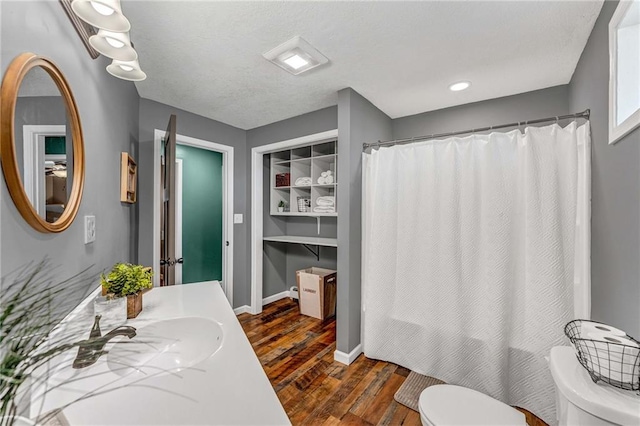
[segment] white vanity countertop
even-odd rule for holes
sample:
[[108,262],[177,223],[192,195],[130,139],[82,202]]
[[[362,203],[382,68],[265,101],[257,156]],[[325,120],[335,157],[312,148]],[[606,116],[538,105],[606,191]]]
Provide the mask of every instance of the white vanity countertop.
[[[63,411],[71,426],[82,425],[193,425],[197,424],[218,425],[287,425],[291,423],[217,281],[157,288],[144,294],[142,312],[137,318],[127,321],[127,325],[139,328],[152,321],[201,316],[221,323],[224,334],[222,346],[214,355],[194,367],[171,374],[148,376],[138,373],[123,377],[110,371],[105,354],[92,366],[77,371],[69,366],[78,351],[65,354],[64,367],[50,377],[49,386],[64,382],[59,388],[47,391],[43,404],[34,394],[32,398],[32,414],[64,406],[88,393],[94,393],[89,398],[68,405]],[[85,312],[76,321],[86,322],[86,339],[91,328],[93,307],[92,301],[82,308]],[[115,343],[111,343],[104,349],[109,350]],[[103,335],[110,330],[103,329]]]

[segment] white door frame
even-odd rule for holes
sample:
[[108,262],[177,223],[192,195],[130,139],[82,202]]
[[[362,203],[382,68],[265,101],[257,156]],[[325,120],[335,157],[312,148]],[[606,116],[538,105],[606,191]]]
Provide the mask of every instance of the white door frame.
[[25,191],[34,208],[44,218],[46,205],[46,187],[44,183],[44,163],[45,155],[44,138],[47,136],[66,136],[66,125],[23,125],[23,151],[24,185]]
[[[222,287],[231,306],[233,306],[233,220],[234,202],[233,197],[234,175],[234,148],[230,146],[177,134],[176,139],[177,144],[218,152],[223,154],[223,274]],[[162,196],[160,186],[161,154],[162,140],[166,132],[164,130],[154,129],[154,161],[153,218],[153,270],[160,271],[160,241],[159,237],[161,225],[160,220],[160,201]],[[159,274],[154,274],[154,286],[159,286]]]
[[[175,192],[176,201],[175,206],[176,206],[175,219],[175,255],[176,259],[183,257],[182,235],[183,229],[182,225],[183,211],[182,205],[183,203],[183,160],[176,158],[175,181],[176,179]],[[183,265],[177,263],[175,266],[174,276],[176,285],[182,284]]]
[[328,139],[338,138],[338,129],[327,131],[293,139],[278,142],[253,148],[251,152],[251,266],[251,304],[249,312],[254,315],[262,312],[263,298],[263,190],[263,156],[270,153],[292,148],[297,146],[316,143]]

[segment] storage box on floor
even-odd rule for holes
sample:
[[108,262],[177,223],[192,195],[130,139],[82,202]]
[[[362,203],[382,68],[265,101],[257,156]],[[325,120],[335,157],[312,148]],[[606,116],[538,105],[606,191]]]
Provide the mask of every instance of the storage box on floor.
[[300,309],[301,314],[320,319],[325,319],[335,315],[336,308],[337,278],[336,271],[317,267],[311,267],[305,269],[296,271]]

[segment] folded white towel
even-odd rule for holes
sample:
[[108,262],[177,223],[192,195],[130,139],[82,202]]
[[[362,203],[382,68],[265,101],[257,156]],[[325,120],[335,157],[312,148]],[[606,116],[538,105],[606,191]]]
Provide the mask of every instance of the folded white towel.
[[321,177],[327,177],[327,175],[328,175],[326,171],[321,173]]
[[329,170],[324,173],[328,174],[326,175],[329,176],[333,174],[331,170]]
[[321,200],[325,201],[329,201],[333,203],[335,201],[335,197],[333,196],[321,196],[316,199],[319,201]]
[[317,206],[326,207],[334,206],[335,204],[335,197],[331,196],[325,196],[321,197],[316,198],[316,204]]
[[311,186],[312,182],[312,178],[310,177],[301,177],[297,179],[296,180],[294,185],[297,186]]
[[334,181],[334,179],[332,175],[328,175],[325,179],[325,183],[328,184],[332,184]]
[[319,213],[331,213],[335,212],[335,207],[332,206],[330,207],[316,206],[318,207],[314,207],[313,211]]
[[322,185],[326,184],[326,178],[321,176],[321,177],[318,178],[317,181],[318,184]]

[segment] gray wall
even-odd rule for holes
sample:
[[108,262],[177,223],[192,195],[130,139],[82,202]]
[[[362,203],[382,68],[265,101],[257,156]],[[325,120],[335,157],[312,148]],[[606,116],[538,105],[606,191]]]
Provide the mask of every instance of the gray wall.
[[608,24],[618,2],[605,2],[603,8],[575,71],[569,87],[569,98],[570,108],[575,111],[591,108],[592,143],[592,318],[623,329],[635,337],[640,337],[640,213],[640,128],[613,145],[608,145],[608,85],[609,73],[608,40]]
[[[265,242],[263,246],[263,298],[277,294],[287,290],[287,251],[289,244],[281,243]],[[263,234],[267,236],[287,235],[287,217],[273,216],[269,215],[270,209],[270,155],[263,155],[263,183]],[[252,179],[248,176],[248,180]]]
[[[320,262],[300,244],[272,243],[268,242],[264,245],[263,270],[263,297],[267,297],[287,290],[296,284],[295,270],[313,266],[336,269],[336,250],[331,248],[321,248]],[[337,117],[337,107],[330,107],[246,131],[247,133],[247,169],[250,170],[250,154],[252,148],[338,128]],[[265,236],[286,235],[317,236],[317,224],[315,218],[278,217],[269,215],[269,195],[270,170],[268,156],[264,156],[263,229]],[[335,218],[321,218],[321,237],[335,237],[337,230]],[[247,176],[247,203],[251,204],[250,193],[250,176]],[[246,243],[250,246],[250,234]]]
[[362,144],[366,142],[392,139],[392,120],[367,100],[352,89],[348,88],[338,92],[338,120],[339,138],[338,153],[339,157],[338,170],[339,181],[337,203],[339,209],[338,224],[338,261],[339,281],[337,295],[337,350],[348,354],[360,344],[361,316],[361,215],[362,181],[361,174]]
[[465,130],[470,129],[560,115],[569,113],[568,86],[559,86],[521,94],[468,104],[420,114],[401,118],[393,120],[393,139]]
[[247,239],[249,220],[246,207],[248,174],[247,167],[246,131],[151,100],[141,99],[139,109],[139,154],[138,158],[139,188],[139,239],[138,243],[139,263],[147,265],[152,265],[153,247],[153,142],[155,129],[166,130],[170,115],[174,113],[177,117],[177,134],[200,139],[234,147],[234,212],[245,215],[243,223],[234,225],[234,294],[233,307],[246,305],[250,299],[249,275],[247,265],[249,263]]
[[[105,58],[91,59],[61,6],[58,2],[1,1],[1,19],[0,71],[4,73],[11,60],[19,54],[28,51],[43,55],[53,60],[64,74],[70,85],[77,103],[83,128],[87,171],[83,196],[78,215],[69,229],[59,234],[42,234],[32,229],[22,218],[15,208],[4,183],[1,184],[0,217],[2,276],[31,261],[38,261],[48,256],[52,265],[61,267],[53,273],[53,280],[73,275],[93,265],[93,272],[98,272],[119,261],[131,261],[134,256],[131,242],[135,233],[135,208],[120,203],[120,151],[135,152],[138,135],[138,111],[139,97],[133,83],[114,78],[105,71],[108,62]],[[89,245],[84,245],[83,215],[95,214],[97,224],[97,240]],[[96,276],[96,281],[86,284],[87,290],[100,284]]]

